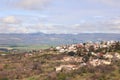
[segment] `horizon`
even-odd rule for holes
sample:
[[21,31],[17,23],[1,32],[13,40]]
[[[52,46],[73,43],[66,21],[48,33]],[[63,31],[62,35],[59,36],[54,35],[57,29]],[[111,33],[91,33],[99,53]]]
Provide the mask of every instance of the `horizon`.
[[80,0],[68,0],[70,1],[64,0],[1,0],[0,3],[0,32],[9,34],[10,33],[38,33],[40,32],[48,34],[70,34],[89,33],[120,33],[120,10],[120,1],[118,0],[84,0],[86,1]]
[[7,34],[5,35],[10,34],[49,34],[47,35],[51,34],[55,34],[58,35],[62,34],[65,35],[63,34],[68,35],[73,35],[86,34],[120,34],[120,33],[49,33],[39,32],[35,32],[33,33],[0,33],[1,34]]

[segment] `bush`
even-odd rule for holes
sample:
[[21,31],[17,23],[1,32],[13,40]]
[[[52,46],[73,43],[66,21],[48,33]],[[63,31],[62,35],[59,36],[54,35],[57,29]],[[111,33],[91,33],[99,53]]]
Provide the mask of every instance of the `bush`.
[[0,80],[10,80],[7,78],[1,78]]
[[31,77],[26,80],[40,80],[34,77]]
[[57,80],[66,80],[67,75],[63,73],[59,73],[57,76]]

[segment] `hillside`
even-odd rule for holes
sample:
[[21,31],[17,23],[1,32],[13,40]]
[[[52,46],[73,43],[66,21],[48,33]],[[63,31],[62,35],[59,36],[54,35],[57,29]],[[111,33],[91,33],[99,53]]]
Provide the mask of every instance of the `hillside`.
[[0,80],[120,80],[120,42],[118,41],[106,41],[108,42],[96,43],[90,43],[76,44],[60,46],[54,47],[55,48],[45,49],[35,50],[29,51],[19,54],[18,51],[10,51],[10,53],[9,54],[1,53],[0,56]]

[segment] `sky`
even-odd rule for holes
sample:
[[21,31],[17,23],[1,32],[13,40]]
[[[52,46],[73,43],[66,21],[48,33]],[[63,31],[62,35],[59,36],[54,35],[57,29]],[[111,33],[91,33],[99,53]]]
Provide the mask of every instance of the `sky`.
[[87,33],[120,33],[120,0],[0,0],[0,33],[37,33],[41,32],[50,34],[51,33],[61,34],[62,33],[68,34]]

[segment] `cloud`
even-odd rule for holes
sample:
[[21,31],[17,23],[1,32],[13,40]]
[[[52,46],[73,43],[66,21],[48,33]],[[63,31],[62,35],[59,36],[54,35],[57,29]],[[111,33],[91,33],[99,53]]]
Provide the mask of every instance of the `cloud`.
[[25,25],[24,27],[19,25],[11,26],[13,25],[5,24],[0,24],[0,33],[30,33],[29,27],[28,29]]
[[47,6],[50,1],[51,0],[21,0],[18,2],[18,6],[25,9],[42,9],[46,6]]
[[110,23],[102,24],[98,24],[98,25],[90,23],[86,24],[87,23],[81,24],[66,25],[52,24],[43,24],[37,23],[39,24],[35,24],[31,25],[31,24],[25,26],[23,25],[18,25],[12,26],[8,24],[4,24],[0,25],[0,32],[3,33],[33,33],[40,32],[47,33],[51,34],[49,33],[54,33],[59,34],[64,33],[68,34],[67,33],[71,34],[82,33],[119,33],[120,31],[120,24],[113,24],[115,23],[108,24]]
[[[53,0],[5,0],[5,1],[1,1],[1,3],[0,4],[3,3],[4,5],[6,5],[6,6],[4,6],[5,7],[7,6],[8,7],[11,8],[12,7],[12,8],[16,8],[16,9],[25,9],[25,10],[40,10],[46,7],[46,6],[48,6],[49,3]],[[7,4],[7,5],[6,4]]]
[[40,22],[42,23],[43,22],[47,21],[46,18],[47,17],[39,16],[25,15],[10,15],[8,16],[0,17],[0,23],[11,24],[15,25],[20,24],[18,25],[25,24],[36,24]]
[[16,24],[20,22],[15,16],[8,16],[3,18],[2,17],[1,22],[8,24]]
[[[120,0],[91,0],[94,1],[95,2],[104,4],[109,6],[116,7],[120,7],[119,3],[120,5]],[[89,1],[90,1],[90,0],[89,0]]]
[[30,30],[33,32],[38,32],[51,33],[63,33],[64,29],[63,31],[63,27],[65,30],[64,25],[56,24],[47,24],[37,23],[39,24],[35,24],[31,26],[30,24],[29,29]]
[[[107,19],[106,20],[101,18],[99,18],[101,19],[93,22],[89,21],[84,21],[83,23],[73,24],[75,23],[71,24],[62,24],[48,23],[50,22],[44,23],[44,22],[42,23],[40,19],[38,17],[30,16],[32,17],[28,16],[5,16],[7,17],[2,17],[0,20],[0,33],[33,33],[37,32],[52,33],[58,33],[56,34],[65,33],[70,33],[74,34],[79,33],[102,33],[100,32],[105,33],[120,33],[120,17],[116,17]],[[98,17],[97,19],[99,19]]]

